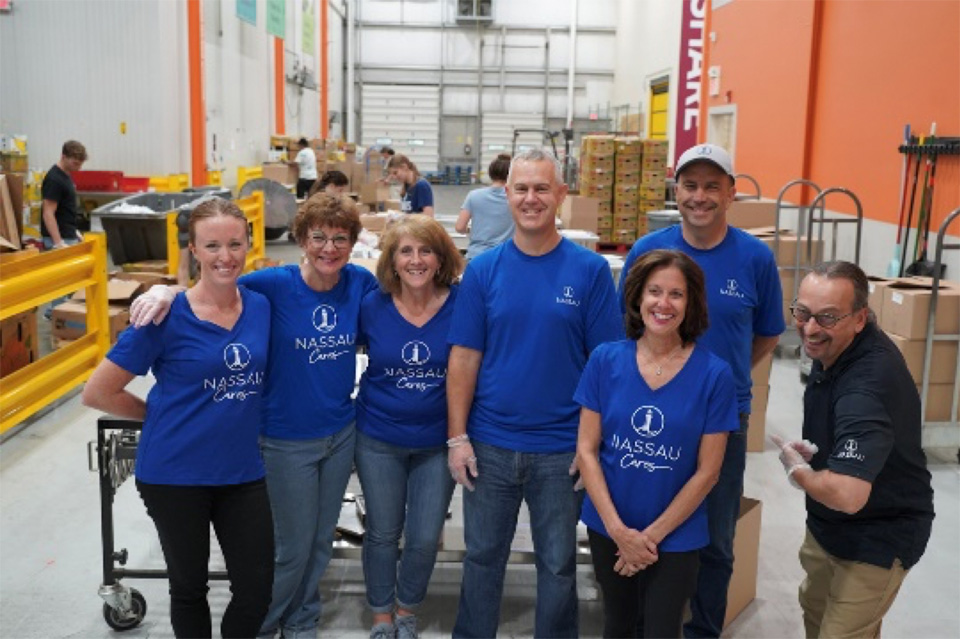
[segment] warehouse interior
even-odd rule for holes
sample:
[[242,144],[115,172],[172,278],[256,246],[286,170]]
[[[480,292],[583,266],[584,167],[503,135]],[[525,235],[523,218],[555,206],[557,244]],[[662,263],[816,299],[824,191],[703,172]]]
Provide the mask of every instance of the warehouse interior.
[[[381,146],[411,158],[434,188],[436,216],[462,250],[469,238],[452,227],[467,193],[491,182],[486,169],[497,155],[546,145],[561,161],[572,195],[558,221],[567,237],[605,255],[616,279],[630,245],[674,210],[672,170],[684,150],[704,141],[725,147],[734,159],[739,197],[729,223],[748,229],[775,250],[788,326],[774,355],[754,378],[754,403],[733,592],[724,637],[804,637],[797,589],[804,575],[797,556],[804,534],[804,498],[784,478],[776,447],[765,435],[800,438],[808,360],[802,356],[788,308],[802,275],[818,257],[856,261],[871,278],[870,307],[904,353],[924,402],[924,449],[933,482],[936,517],[925,556],[910,573],[882,626],[887,637],[960,637],[960,414],[957,410],[960,273],[960,0],[333,0],[0,0],[0,143],[4,213],[0,279],[3,375],[0,379],[0,637],[117,637],[98,591],[106,561],[96,439],[99,412],[82,406],[78,393],[129,318],[125,307],[152,283],[176,281],[178,247],[169,213],[208,189],[250,203],[262,231],[251,268],[298,263],[302,252],[286,235],[297,206],[294,196],[296,141],[305,137],[321,165],[346,172],[375,237],[397,204],[397,188],[385,184]],[[74,179],[91,235],[62,262],[39,248],[40,183],[68,139],[83,141],[89,157]],[[323,607],[320,636],[366,637],[371,624],[357,546],[347,533],[320,585]],[[158,536],[131,481],[124,481],[107,507],[115,519],[115,548],[134,569],[163,571]],[[536,575],[522,522],[508,574],[500,628],[502,636],[533,637]],[[419,616],[421,637],[451,636],[463,574],[457,560],[440,558]],[[124,578],[148,603],[143,619],[123,637],[173,637],[165,579]],[[602,636],[602,603],[584,543],[578,574],[581,636]],[[76,316],[44,319],[42,303],[78,290],[89,297]],[[925,263],[940,285],[899,281],[906,266]],[[224,581],[211,581],[210,602],[216,618],[230,596]],[[35,264],[56,275],[35,289],[22,264]],[[889,310],[902,292],[921,312],[906,318]],[[462,528],[460,488],[456,489],[448,529]],[[372,247],[354,251],[357,263],[371,266],[379,253]],[[618,191],[620,172],[651,177]],[[124,199],[155,209],[122,217]],[[144,397],[154,381],[150,375],[135,380],[133,392]],[[344,501],[343,528],[352,527],[356,504]],[[633,208],[618,210],[619,195],[629,191]],[[213,537],[212,571],[224,569]],[[361,492],[354,476],[347,493]]]

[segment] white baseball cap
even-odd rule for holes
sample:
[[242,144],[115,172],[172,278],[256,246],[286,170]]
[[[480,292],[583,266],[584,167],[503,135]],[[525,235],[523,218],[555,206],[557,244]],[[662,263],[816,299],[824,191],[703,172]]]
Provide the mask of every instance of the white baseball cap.
[[709,162],[716,166],[729,176],[734,179],[733,160],[727,151],[721,147],[711,144],[700,144],[690,148],[681,155],[677,163],[675,170],[675,175],[679,175],[687,166],[697,162]]

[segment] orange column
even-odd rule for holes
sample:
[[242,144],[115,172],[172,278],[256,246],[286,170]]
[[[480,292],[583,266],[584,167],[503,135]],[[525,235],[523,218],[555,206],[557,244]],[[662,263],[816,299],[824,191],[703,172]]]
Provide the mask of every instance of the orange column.
[[282,39],[274,37],[274,52],[275,108],[276,120],[275,125],[276,131],[276,135],[285,135],[285,81],[284,58],[284,44]]
[[[823,13],[823,5],[822,0],[814,0],[808,81],[806,110],[804,126],[802,169],[801,177],[808,180],[812,180],[813,151],[816,119],[820,62],[822,43]],[[813,201],[814,197],[813,188],[807,185],[802,185],[802,192],[800,204],[807,204]]]
[[318,88],[320,95],[320,114],[321,138],[325,139],[329,137],[329,126],[328,122],[329,118],[328,85],[328,6],[326,0],[319,0],[318,6],[320,15],[320,53],[318,57],[318,63],[320,67],[320,85]]
[[187,0],[188,36],[188,66],[191,144],[191,177],[193,186],[207,185],[205,114],[204,83],[203,79],[202,0]]

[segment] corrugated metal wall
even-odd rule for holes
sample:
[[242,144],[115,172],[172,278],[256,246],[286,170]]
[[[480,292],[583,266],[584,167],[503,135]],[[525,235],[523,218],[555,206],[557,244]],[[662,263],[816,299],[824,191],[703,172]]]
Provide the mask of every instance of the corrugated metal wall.
[[438,171],[439,145],[439,119],[440,113],[439,86],[383,85],[364,84],[362,95],[362,119],[363,127],[360,143],[366,146],[390,145],[397,153],[407,155],[416,165],[420,172]]

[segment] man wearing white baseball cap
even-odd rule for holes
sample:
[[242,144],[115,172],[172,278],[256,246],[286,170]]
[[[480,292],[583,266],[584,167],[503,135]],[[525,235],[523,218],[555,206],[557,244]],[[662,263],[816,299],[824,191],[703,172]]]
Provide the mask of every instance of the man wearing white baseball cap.
[[625,312],[623,284],[631,266],[639,256],[653,249],[677,249],[692,257],[704,271],[710,324],[708,330],[697,342],[728,362],[734,372],[741,430],[730,434],[719,479],[707,498],[710,544],[701,550],[697,590],[691,600],[692,619],[684,627],[684,637],[720,637],[726,611],[726,598],[733,565],[733,540],[742,492],[746,453],[746,438],[751,400],[751,368],[773,350],[785,326],[782,309],[782,292],[775,259],[770,249],[754,237],[727,224],[726,213],[736,194],[732,157],[724,148],[710,144],[700,144],[689,149],[680,156],[676,166],[676,199],[682,223],[645,235],[634,244],[623,268],[619,291],[621,311]]

